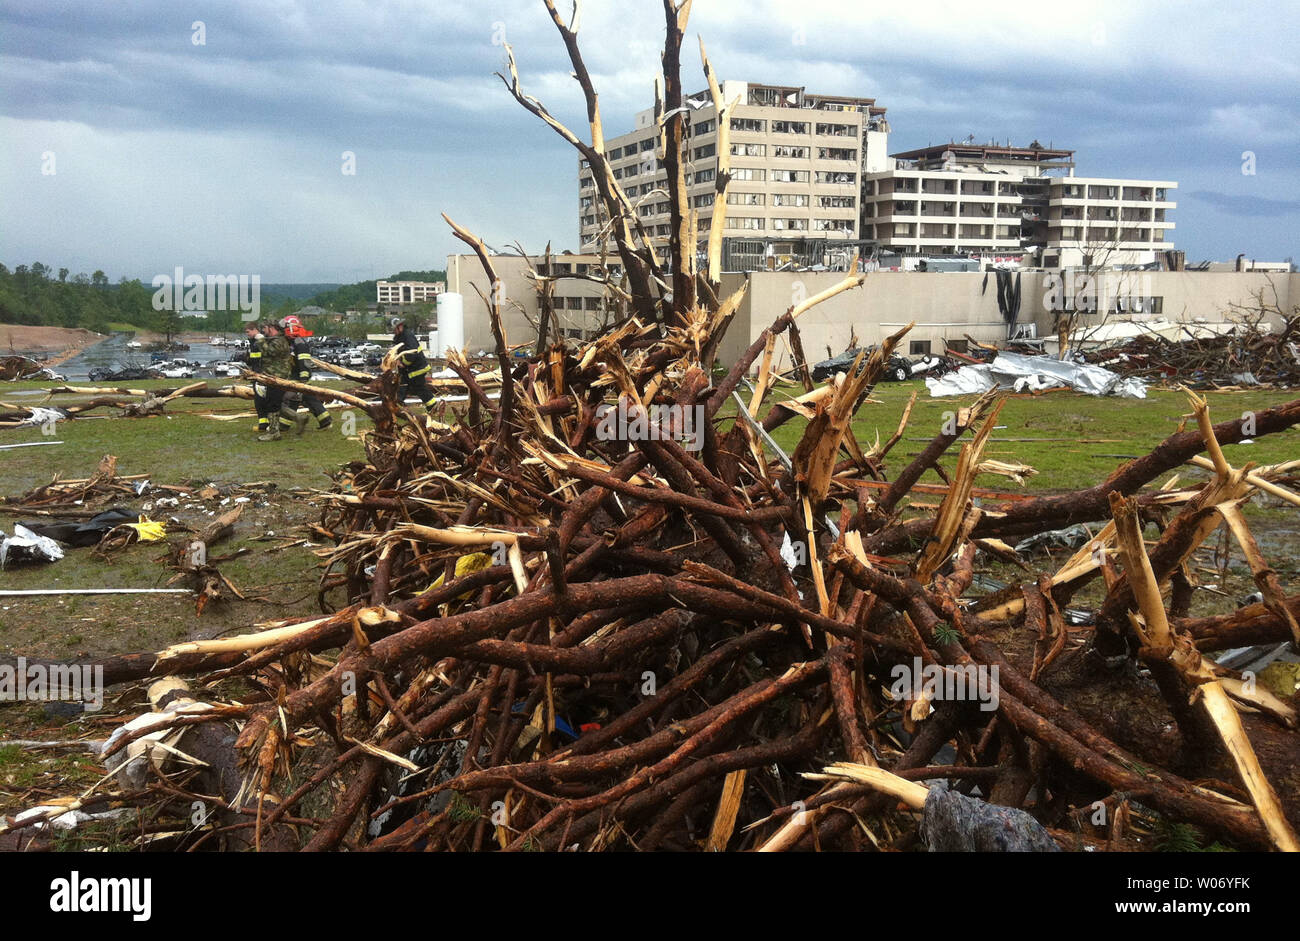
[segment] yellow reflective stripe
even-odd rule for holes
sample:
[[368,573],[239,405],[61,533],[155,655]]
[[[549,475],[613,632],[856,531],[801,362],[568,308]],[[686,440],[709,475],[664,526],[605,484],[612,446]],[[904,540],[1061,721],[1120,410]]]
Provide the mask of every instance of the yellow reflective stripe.
[[412,371],[408,375],[412,378],[422,375],[430,371],[431,367],[427,365],[419,370]]

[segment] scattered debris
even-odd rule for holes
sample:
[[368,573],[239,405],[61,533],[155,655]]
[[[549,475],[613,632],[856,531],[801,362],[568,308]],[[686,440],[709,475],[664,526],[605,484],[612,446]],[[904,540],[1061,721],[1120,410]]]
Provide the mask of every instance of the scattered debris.
[[1171,382],[1197,389],[1265,386],[1288,388],[1300,387],[1300,316],[1283,316],[1281,330],[1269,331],[1256,322],[1240,322],[1232,330],[1217,334],[1181,328],[1172,339],[1158,332],[1149,332],[1122,342],[1088,350],[1082,354],[1087,362],[1105,367],[1126,376],[1157,382]]

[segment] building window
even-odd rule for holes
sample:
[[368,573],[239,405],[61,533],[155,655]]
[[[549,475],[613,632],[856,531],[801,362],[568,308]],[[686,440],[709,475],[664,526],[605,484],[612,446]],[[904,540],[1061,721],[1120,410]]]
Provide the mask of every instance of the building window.
[[807,207],[809,204],[809,196],[806,194],[773,194],[772,203],[773,206]]
[[697,183],[709,182],[714,180],[716,176],[716,171],[713,169],[704,169],[696,172],[694,176],[694,182]]
[[640,151],[643,152],[652,151],[655,146],[655,138],[651,137],[641,141],[639,147]]
[[745,205],[760,206],[765,204],[765,195],[761,193],[729,192],[726,198],[727,205]]
[[782,120],[773,120],[771,127],[772,132],[776,133],[807,134],[809,126],[807,122],[790,121]]
[[818,147],[818,159],[839,160],[856,160],[857,156],[857,150],[852,148],[834,148]]
[[693,159],[702,159],[715,156],[716,152],[716,148],[714,144],[710,143],[695,148],[693,152]]
[[819,135],[846,136],[856,136],[854,126],[852,125],[825,123],[817,123],[815,132]]
[[808,148],[802,146],[774,145],[773,150],[773,157],[777,158],[798,159],[807,159],[808,155]]
[[737,118],[733,117],[730,121],[730,130],[735,131],[761,133],[765,131],[766,127],[765,120],[755,119]]
[[692,197],[691,204],[694,208],[705,208],[713,205],[715,198],[715,193],[707,193]]
[[734,142],[730,144],[730,152],[732,156],[739,156],[762,157],[766,156],[766,145],[753,143],[736,143]]
[[909,342],[909,355],[916,356],[920,356],[929,355],[931,351],[931,341],[925,340],[913,340]]
[[809,179],[809,172],[805,170],[791,170],[773,169],[771,179],[774,182],[797,183],[807,183]]
[[855,199],[851,196],[818,196],[818,205],[822,208],[847,208],[851,209],[855,207]]
[[733,168],[730,172],[731,179],[737,181],[764,181],[766,178],[766,170],[757,168]]
[[[857,177],[856,173],[833,171],[817,171],[816,178],[816,182],[822,184],[852,184],[856,183]],[[882,187],[881,192],[890,192],[887,188]]]
[[814,220],[814,225],[813,227],[815,231],[852,231],[853,227],[853,221],[846,219],[823,219],[819,218]]
[[774,230],[785,231],[804,231],[808,230],[808,219],[803,219],[780,218],[771,220],[771,226]]
[[698,135],[710,133],[714,130],[715,124],[714,119],[710,119],[701,121],[693,126],[692,134]]
[[726,219],[726,227],[730,229],[749,230],[763,230],[763,219],[760,217],[745,217],[733,216]]

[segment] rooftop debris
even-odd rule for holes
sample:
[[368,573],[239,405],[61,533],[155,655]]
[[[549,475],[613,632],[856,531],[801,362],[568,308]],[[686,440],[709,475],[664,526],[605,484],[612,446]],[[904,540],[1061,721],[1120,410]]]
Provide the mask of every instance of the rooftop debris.
[[[1253,413],[1249,436],[1240,418],[1213,425],[1203,399],[1188,399],[1195,423],[1083,491],[1033,498],[975,486],[980,475],[1023,475],[1028,469],[982,459],[1003,402],[992,390],[955,414],[911,461],[890,457],[910,418],[883,444],[858,441],[851,424],[907,328],[795,400],[771,402],[773,339],[784,334],[797,352],[799,317],[866,278],[856,274],[786,310],[724,371],[714,373],[720,341],[743,294],[719,296],[719,243],[696,268],[695,235],[678,154],[685,110],[678,73],[687,6],[666,5],[665,77],[657,110],[666,146],[673,239],[667,259],[658,257],[604,157],[596,97],[573,30],[546,0],[587,100],[593,144],[583,142],[522,89],[509,46],[510,92],[589,160],[625,273],[626,316],[607,334],[584,344],[561,340],[512,363],[497,297],[486,298],[502,382],[495,400],[467,373],[468,404],[448,423],[414,414],[400,403],[391,354],[374,384],[364,458],[344,467],[323,502],[320,613],[263,624],[247,633],[104,660],[106,683],[191,676],[204,684],[153,683],[149,711],[130,720],[103,750],[117,777],[0,830],[30,829],[71,811],[147,805],[157,822],[179,820],[171,846],[324,850],[895,849],[926,843],[936,848],[1139,849],[1171,821],[1238,848],[1296,850],[1300,811],[1295,708],[1202,654],[1252,645],[1300,641],[1300,595],[1285,596],[1238,509],[1267,485],[1286,492],[1279,468],[1232,468],[1220,446],[1300,425],[1300,399]],[[1263,599],[1227,616],[1194,617],[1192,555],[1222,524],[1242,549]],[[986,595],[976,590],[981,560],[1018,557],[1008,543],[1083,523],[1101,525],[1063,564]],[[769,433],[798,415],[808,421],[793,454],[778,453]],[[475,249],[489,282],[496,278],[482,241],[448,218],[454,234]],[[1210,476],[1165,479],[1205,451]],[[712,234],[721,234],[727,178],[724,155]],[[700,47],[721,129],[728,109]],[[40,506],[77,491],[69,485],[28,495]],[[733,394],[756,367],[755,391],[737,405]],[[214,810],[197,829],[191,823],[195,800]],[[112,489],[111,468],[81,486]],[[917,483],[930,468],[940,468],[943,487]],[[1087,625],[1062,612],[1086,606]]]

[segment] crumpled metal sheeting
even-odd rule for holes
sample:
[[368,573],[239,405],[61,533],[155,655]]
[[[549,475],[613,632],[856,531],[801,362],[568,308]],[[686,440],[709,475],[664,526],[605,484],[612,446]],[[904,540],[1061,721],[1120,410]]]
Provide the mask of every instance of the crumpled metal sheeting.
[[1124,377],[1098,366],[1058,360],[1045,356],[1032,356],[1000,351],[991,364],[969,365],[940,377],[927,377],[925,381],[932,397],[982,393],[995,387],[1020,392],[1064,387],[1096,396],[1113,394],[1129,398],[1146,398],[1146,385],[1136,377]]

